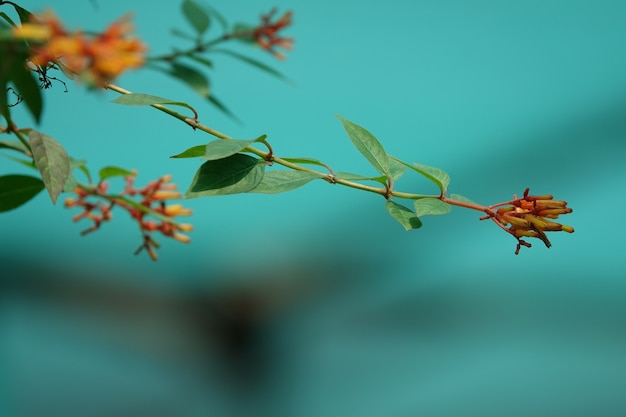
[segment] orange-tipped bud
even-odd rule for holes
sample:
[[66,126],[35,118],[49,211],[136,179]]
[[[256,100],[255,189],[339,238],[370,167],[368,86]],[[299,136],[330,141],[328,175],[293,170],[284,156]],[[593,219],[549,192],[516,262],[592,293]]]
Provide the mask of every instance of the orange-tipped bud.
[[192,210],[183,207],[182,204],[174,204],[167,206],[164,210],[164,214],[171,217],[178,216],[187,216],[192,214]]

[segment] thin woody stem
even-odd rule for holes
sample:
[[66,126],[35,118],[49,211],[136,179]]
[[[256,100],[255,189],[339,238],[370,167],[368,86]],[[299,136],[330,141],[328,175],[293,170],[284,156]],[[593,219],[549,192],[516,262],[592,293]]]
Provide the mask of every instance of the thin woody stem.
[[[340,184],[352,188],[381,195],[387,198],[394,197],[415,200],[426,198],[438,198],[447,203],[488,213],[493,212],[490,208],[466,202],[450,199],[442,195],[432,195],[418,194],[396,191],[392,189],[389,185],[385,187],[376,187],[338,178],[333,174],[329,174],[306,167],[283,159],[275,156],[270,152],[265,152],[250,146],[241,150],[252,153],[265,160],[271,156],[272,162],[294,170],[311,173],[316,175],[334,184]],[[232,140],[233,138],[225,134],[200,123],[196,119],[191,119],[184,115],[159,104],[152,104],[150,106],[180,120],[194,128],[202,131],[223,140]],[[104,87],[122,94],[132,94],[132,92],[113,84],[108,84]]]

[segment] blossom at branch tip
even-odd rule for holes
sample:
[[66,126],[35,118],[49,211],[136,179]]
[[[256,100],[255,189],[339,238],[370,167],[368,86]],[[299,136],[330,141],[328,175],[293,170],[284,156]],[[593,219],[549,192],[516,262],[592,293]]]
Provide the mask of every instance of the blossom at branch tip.
[[140,41],[130,35],[133,30],[129,14],[111,24],[103,33],[89,37],[80,31],[68,32],[52,11],[47,11],[35,17],[33,21],[14,28],[12,35],[16,38],[30,40],[32,47],[30,61],[34,66],[44,67],[51,63],[56,63],[76,74],[89,85],[102,87],[128,69],[141,67],[145,61],[146,46]]
[[274,9],[267,14],[261,16],[261,24],[253,29],[253,34],[252,36],[258,45],[262,48],[273,54],[277,58],[283,60],[286,56],[282,53],[276,50],[276,46],[286,50],[292,50],[293,46],[294,38],[290,37],[280,37],[278,32],[292,24],[292,12],[290,11],[285,12],[276,22],[272,23],[271,20],[276,13],[276,9]]
[[521,246],[531,247],[531,244],[521,238],[526,237],[539,238],[548,248],[552,245],[545,232],[563,231],[569,233],[575,232],[573,227],[552,221],[556,219],[561,215],[571,213],[572,209],[567,207],[567,202],[559,200],[554,200],[552,195],[546,195],[536,196],[530,195],[527,187],[521,199],[514,196],[514,200],[507,203],[497,205],[492,207],[502,206],[495,211],[482,218],[491,218],[499,224],[502,228],[515,237],[518,241],[515,254],[519,253]]

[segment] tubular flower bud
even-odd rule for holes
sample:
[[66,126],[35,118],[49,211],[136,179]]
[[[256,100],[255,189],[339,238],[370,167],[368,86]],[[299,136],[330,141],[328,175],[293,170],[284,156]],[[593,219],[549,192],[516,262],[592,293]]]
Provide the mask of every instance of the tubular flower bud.
[[571,213],[572,209],[567,207],[567,202],[559,200],[554,200],[552,195],[533,196],[529,194],[529,189],[527,188],[524,193],[522,198],[516,198],[510,202],[496,205],[490,207],[495,207],[502,206],[489,215],[495,221],[504,229],[516,238],[518,242],[515,253],[519,253],[521,246],[531,247],[531,244],[521,239],[525,237],[539,238],[549,248],[551,244],[545,232],[562,231],[569,233],[573,233],[575,228],[561,224],[554,221],[559,215]]
[[[112,209],[116,206],[127,211],[131,218],[138,223],[143,238],[143,242],[136,251],[136,254],[145,249],[152,260],[157,260],[157,255],[155,249],[159,248],[159,244],[152,236],[157,233],[184,243],[190,243],[190,237],[179,232],[191,232],[194,227],[190,224],[175,223],[175,216],[184,216],[192,214],[192,210],[185,208],[180,204],[167,205],[165,200],[181,197],[181,193],[173,191],[177,188],[176,184],[169,183],[172,175],[167,175],[149,183],[143,188],[134,188],[135,173],[125,177],[125,187],[120,195],[108,195],[108,183],[102,182],[93,187],[83,186],[77,187],[74,192],[78,198],[68,198],[65,203],[65,207],[82,207],[83,211],[74,216],[74,221],[85,219],[91,220],[94,224],[80,234],[86,234],[98,229],[102,223],[112,219]],[[110,204],[103,204],[99,201],[92,203],[87,199],[104,199]],[[131,201],[133,198],[141,201]],[[153,215],[152,219],[146,218]]]
[[276,13],[276,9],[273,9],[270,13],[261,16],[262,23],[253,30],[252,37],[260,47],[271,53],[277,58],[283,60],[286,56],[282,53],[276,50],[276,46],[290,51],[293,47],[294,38],[289,37],[279,37],[277,33],[292,23],[292,12],[290,11],[285,12],[276,22],[272,23],[271,20]]

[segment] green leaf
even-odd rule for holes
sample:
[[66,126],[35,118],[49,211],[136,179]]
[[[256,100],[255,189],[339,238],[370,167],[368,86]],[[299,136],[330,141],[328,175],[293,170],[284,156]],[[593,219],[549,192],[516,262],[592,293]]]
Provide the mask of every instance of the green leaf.
[[446,190],[450,182],[450,178],[448,174],[441,169],[417,163],[409,164],[397,158],[390,156],[390,159],[394,160],[399,163],[419,173],[434,183],[439,187],[442,192]]
[[478,204],[468,198],[458,194],[454,194],[454,193],[449,196],[451,199],[460,201],[472,204]]
[[206,10],[209,14],[212,17],[216,19],[222,28],[223,31],[227,31],[228,27],[228,24],[225,18],[217,10],[213,8],[208,5],[205,5]]
[[409,231],[408,230],[420,228],[422,224],[419,218],[413,211],[406,207],[392,201],[386,201],[386,208],[390,215],[395,219],[403,226],[405,230]]
[[133,106],[148,106],[156,104],[164,105],[164,104],[184,107],[190,109],[195,112],[192,106],[188,104],[183,102],[179,102],[156,96],[146,94],[138,93],[131,93],[122,95],[115,99],[111,101],[112,103]]
[[306,164],[322,166],[323,167],[328,168],[325,164],[318,160],[313,158],[299,157],[290,157],[288,158],[281,158],[284,160],[292,163],[301,164]]
[[438,168],[432,167],[418,163],[414,162],[413,165],[413,169],[430,179],[437,184],[442,191],[446,190],[450,182],[450,178],[448,174],[442,170]]
[[368,131],[362,127],[345,119],[338,115],[337,117],[339,118],[350,139],[355,146],[377,171],[384,175],[389,176],[389,163],[387,154],[378,140]]
[[8,211],[16,208],[22,205],[31,199],[44,189],[44,184],[39,178],[23,175],[7,175],[5,176],[0,176],[0,212]]
[[387,176],[371,177],[362,176],[362,175],[345,172],[339,172],[334,175],[338,179],[350,181],[374,181],[386,185],[387,180]]
[[201,157],[205,155],[206,145],[202,144],[204,145],[199,145],[189,148],[183,152],[176,155],[170,156],[170,158],[190,158]]
[[205,160],[215,160],[224,158],[235,154],[241,151],[253,143],[259,141],[259,139],[246,140],[226,139],[218,139],[207,144],[205,150]]
[[76,189],[77,185],[78,187],[78,182],[73,174],[70,174],[64,186],[63,191],[64,192],[71,192]]
[[18,140],[13,141],[11,140],[0,140],[0,148],[6,148],[16,150],[22,153],[26,152],[28,153],[30,152],[23,143]]
[[207,77],[203,73],[192,67],[175,62],[171,62],[171,70],[167,73],[180,80],[186,84],[194,91],[202,97],[209,98],[210,94],[209,82]]
[[447,213],[451,211],[451,206],[437,198],[432,198],[423,198],[415,201],[414,205],[416,212],[418,216],[433,215],[442,215]]
[[244,193],[254,189],[261,181],[264,174],[265,162],[245,154],[236,154],[222,159],[207,161],[198,169],[190,186],[185,195],[188,198]]
[[245,23],[234,23],[232,33],[240,33],[242,32],[251,34],[248,36],[240,36],[238,35],[233,37],[233,39],[249,44],[256,44],[256,39],[252,35],[253,30],[254,32],[255,26]]
[[233,57],[253,66],[273,76],[283,80],[288,80],[283,74],[271,67],[257,60],[253,59],[241,54],[229,50],[221,49],[212,49],[211,52],[215,52],[225,54],[229,56]]
[[99,174],[100,181],[104,181],[104,180],[112,177],[121,176],[125,177],[128,176],[134,176],[135,174],[131,171],[119,167],[113,166],[107,166],[100,169]]
[[59,195],[62,191],[70,173],[70,159],[63,147],[51,137],[36,131],[31,130],[29,134],[29,140],[33,155],[33,159],[39,171],[53,203],[55,203]]
[[398,179],[402,177],[408,168],[408,167],[398,161],[394,158],[392,157],[388,157],[389,163],[389,167],[390,175],[394,182],[398,180]]
[[301,171],[290,171],[282,170],[280,171],[271,171],[265,173],[261,182],[257,187],[250,191],[252,193],[275,194],[290,191],[300,187],[315,179],[322,178],[320,175]]
[[78,160],[70,157],[70,172],[72,172],[76,169],[80,169],[84,174],[87,178],[90,183],[92,182],[91,174],[86,166],[87,161],[85,160]]
[[184,15],[187,20],[193,27],[200,36],[208,29],[210,22],[209,16],[203,8],[193,0],[184,0],[182,4],[182,11]]

